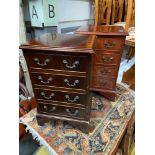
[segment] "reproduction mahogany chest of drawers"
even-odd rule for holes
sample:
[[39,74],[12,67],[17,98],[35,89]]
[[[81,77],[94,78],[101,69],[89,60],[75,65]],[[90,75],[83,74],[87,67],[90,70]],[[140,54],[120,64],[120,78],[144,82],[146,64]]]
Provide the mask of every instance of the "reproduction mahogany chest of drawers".
[[90,126],[89,127],[90,111],[91,105],[89,91],[90,93],[90,84],[92,55],[93,51],[92,49],[93,43],[93,36],[83,35],[72,35],[66,34],[62,35],[58,34],[57,35],[45,34],[39,38],[30,41],[20,46],[22,50],[27,63],[34,92],[37,103],[37,118],[38,124],[42,125],[46,122],[52,119],[56,119],[65,120],[70,123],[78,125],[79,124],[83,128],[81,125],[85,125],[85,129],[88,130]]
[[83,131],[88,131],[92,129],[89,123],[90,115],[91,102],[90,97],[90,91],[97,91],[104,96],[112,100],[116,99],[115,98],[115,88],[123,47],[125,41],[125,37],[127,34],[122,27],[118,26],[99,26],[97,27],[91,26],[80,28],[77,32],[75,32],[80,34],[56,34],[58,35],[47,34],[43,35],[20,46],[23,51],[28,67],[33,88],[36,100],[37,100],[37,118],[38,124],[42,125],[46,122],[52,119],[56,119],[63,120],[67,121],[73,125],[79,125]]
[[93,62],[91,76],[91,88],[89,88],[93,91],[97,91],[104,96],[111,100],[115,100],[115,96],[116,92],[115,87],[116,89],[116,82],[122,54],[123,49],[125,41],[125,38],[127,34],[123,28],[124,27],[118,26],[96,26],[88,25],[90,26],[80,28],[75,32],[78,34],[96,35],[96,36],[93,49],[94,49]]

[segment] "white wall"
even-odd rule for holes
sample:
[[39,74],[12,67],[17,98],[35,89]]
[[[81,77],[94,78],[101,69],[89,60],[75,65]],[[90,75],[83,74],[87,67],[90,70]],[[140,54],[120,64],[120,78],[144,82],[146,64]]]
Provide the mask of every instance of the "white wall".
[[65,21],[80,20],[90,19],[90,0],[58,0],[58,2],[59,22]]
[[22,0],[23,6],[24,20],[26,21],[30,21],[30,17],[29,10],[28,0]]
[[59,15],[58,30],[59,34],[61,32],[61,28],[73,27],[85,25],[89,25],[87,24],[91,21],[89,20],[95,17],[93,17],[92,4],[92,0],[58,0],[58,9]]

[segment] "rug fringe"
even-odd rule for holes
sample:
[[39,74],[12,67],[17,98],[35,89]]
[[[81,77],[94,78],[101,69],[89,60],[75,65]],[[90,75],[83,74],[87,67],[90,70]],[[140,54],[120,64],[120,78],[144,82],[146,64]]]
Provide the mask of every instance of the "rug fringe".
[[135,91],[130,88],[129,85],[125,84],[127,83],[122,82],[118,82],[115,84],[118,84],[124,87],[128,90],[133,93],[135,93]]
[[32,135],[33,139],[34,139],[38,142],[39,142],[40,145],[46,146],[50,155],[58,155],[51,147],[37,132],[32,128],[31,129],[27,123],[26,123],[22,117],[20,119],[20,123],[24,124],[25,126],[26,124],[26,129],[25,129],[27,133],[29,131]]

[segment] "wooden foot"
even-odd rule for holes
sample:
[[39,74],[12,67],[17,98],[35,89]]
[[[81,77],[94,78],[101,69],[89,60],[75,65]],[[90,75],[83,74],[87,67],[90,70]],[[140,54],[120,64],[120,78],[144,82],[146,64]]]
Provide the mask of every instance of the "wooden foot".
[[116,91],[115,90],[111,90],[97,89],[92,87],[91,89],[90,87],[90,90],[98,93],[104,97],[112,101],[114,101],[116,96]]
[[37,122],[39,126],[44,126],[45,124],[46,123],[50,121],[50,119],[45,117],[39,116],[41,115],[36,115]]
[[115,99],[116,93],[114,92],[99,92],[99,94],[100,94],[106,98],[112,101],[116,100]]
[[70,124],[74,127],[82,131],[82,132],[87,134],[91,132],[92,132],[95,128],[96,127],[89,124],[83,123],[78,124],[80,123],[67,122]]

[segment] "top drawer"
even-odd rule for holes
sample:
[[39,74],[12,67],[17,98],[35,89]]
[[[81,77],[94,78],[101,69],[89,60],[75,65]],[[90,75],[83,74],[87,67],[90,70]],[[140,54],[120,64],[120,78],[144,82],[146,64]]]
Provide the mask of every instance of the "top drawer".
[[97,37],[96,42],[95,49],[110,50],[122,50],[124,43],[124,38],[111,38]]
[[26,53],[24,54],[29,67],[32,68],[49,69],[65,70],[70,71],[75,71],[86,72],[87,70],[88,59],[87,56],[75,56],[65,55],[47,54],[36,53],[34,54],[30,53]]

